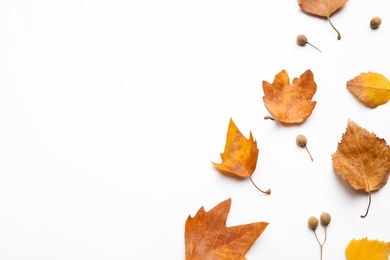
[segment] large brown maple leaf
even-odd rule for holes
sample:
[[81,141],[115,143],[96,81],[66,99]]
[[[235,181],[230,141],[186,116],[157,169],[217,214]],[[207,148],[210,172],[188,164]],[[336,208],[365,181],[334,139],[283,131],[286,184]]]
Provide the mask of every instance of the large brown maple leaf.
[[245,260],[245,254],[264,230],[268,224],[267,222],[259,222],[229,227],[226,226],[227,217],[231,206],[231,199],[229,198],[216,206],[207,213],[202,206],[194,217],[188,216],[185,226],[185,260]]
[[338,145],[337,151],[332,156],[332,162],[337,174],[342,176],[350,185],[354,190],[363,190],[369,194],[369,202],[366,213],[363,217],[367,216],[371,200],[371,192],[382,188],[387,182],[388,177],[390,173],[390,148],[384,139],[379,138],[374,134],[361,127],[349,119],[346,131],[342,136],[342,140]]
[[304,122],[311,114],[317,102],[311,100],[317,89],[313,74],[310,70],[305,71],[299,78],[295,78],[291,84],[287,71],[283,70],[276,75],[272,84],[271,84],[263,80],[263,87],[264,95],[263,99],[266,106],[275,119],[282,123],[291,124]]

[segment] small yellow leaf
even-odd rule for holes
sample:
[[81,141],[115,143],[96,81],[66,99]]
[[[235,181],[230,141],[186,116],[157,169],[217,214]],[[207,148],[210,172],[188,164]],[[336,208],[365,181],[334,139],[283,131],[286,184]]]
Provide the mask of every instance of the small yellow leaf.
[[347,82],[347,89],[366,106],[372,108],[376,108],[377,106],[385,104],[390,98],[390,81],[385,77],[381,74],[373,72],[369,72],[363,73],[351,80]]
[[390,243],[376,240],[370,240],[366,238],[356,240],[352,239],[348,245],[345,250],[347,260],[388,260],[390,252]]
[[239,130],[235,124],[232,119],[230,119],[226,141],[226,145],[223,153],[221,153],[222,163],[218,164],[213,162],[213,164],[218,170],[235,175],[241,177],[251,177],[255,169],[257,164],[258,156],[259,151],[257,147],[257,143],[254,139],[251,132],[249,139],[245,138],[245,137]]
[[248,140],[239,130],[235,124],[232,119],[230,119],[227,136],[226,137],[226,143],[224,151],[221,155],[222,162],[218,163],[212,162],[212,163],[219,171],[233,175],[243,178],[245,177],[249,178],[252,183],[259,191],[267,194],[271,194],[271,190],[263,191],[254,183],[251,177],[256,168],[258,157],[259,150],[251,132]]

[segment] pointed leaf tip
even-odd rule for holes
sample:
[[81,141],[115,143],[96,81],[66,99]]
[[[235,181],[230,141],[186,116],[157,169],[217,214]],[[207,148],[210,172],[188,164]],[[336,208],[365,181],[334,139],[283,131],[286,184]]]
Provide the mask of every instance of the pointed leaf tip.
[[262,233],[264,231],[268,224],[267,222],[257,222],[229,227],[226,226],[226,222],[230,209],[231,203],[231,199],[227,199],[216,206],[209,211],[199,210],[197,214],[192,218],[187,219],[185,226],[185,248],[186,260],[217,259],[245,259],[245,254],[256,240]]

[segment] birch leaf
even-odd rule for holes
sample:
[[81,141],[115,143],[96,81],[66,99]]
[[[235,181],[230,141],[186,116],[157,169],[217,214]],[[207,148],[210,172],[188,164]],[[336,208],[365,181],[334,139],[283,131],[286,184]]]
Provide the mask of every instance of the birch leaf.
[[338,144],[337,150],[332,156],[332,163],[337,174],[342,176],[354,190],[363,190],[369,194],[369,202],[366,213],[363,217],[367,216],[371,201],[371,192],[382,188],[387,182],[388,177],[390,173],[390,148],[384,139],[379,138],[374,134],[361,127],[349,119],[346,131],[342,136],[342,140]]

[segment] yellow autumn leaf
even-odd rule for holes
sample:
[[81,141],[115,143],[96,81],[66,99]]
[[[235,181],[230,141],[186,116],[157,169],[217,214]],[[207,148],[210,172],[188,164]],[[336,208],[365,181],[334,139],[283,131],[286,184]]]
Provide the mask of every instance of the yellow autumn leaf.
[[345,250],[347,260],[388,260],[390,252],[390,243],[376,240],[370,240],[366,238],[356,240],[352,239],[348,245]]
[[372,108],[376,108],[377,106],[385,104],[390,98],[390,81],[386,77],[381,74],[373,72],[368,72],[366,73],[362,73],[358,76],[351,80],[347,81],[347,89],[358,99],[366,106]]
[[258,157],[259,151],[257,147],[257,143],[253,136],[251,132],[248,140],[240,131],[235,124],[232,119],[230,119],[224,152],[220,154],[223,162],[219,163],[211,162],[219,171],[242,178],[247,177],[258,190],[264,193],[269,194],[271,193],[271,190],[263,191],[254,183],[251,177],[256,168]]

